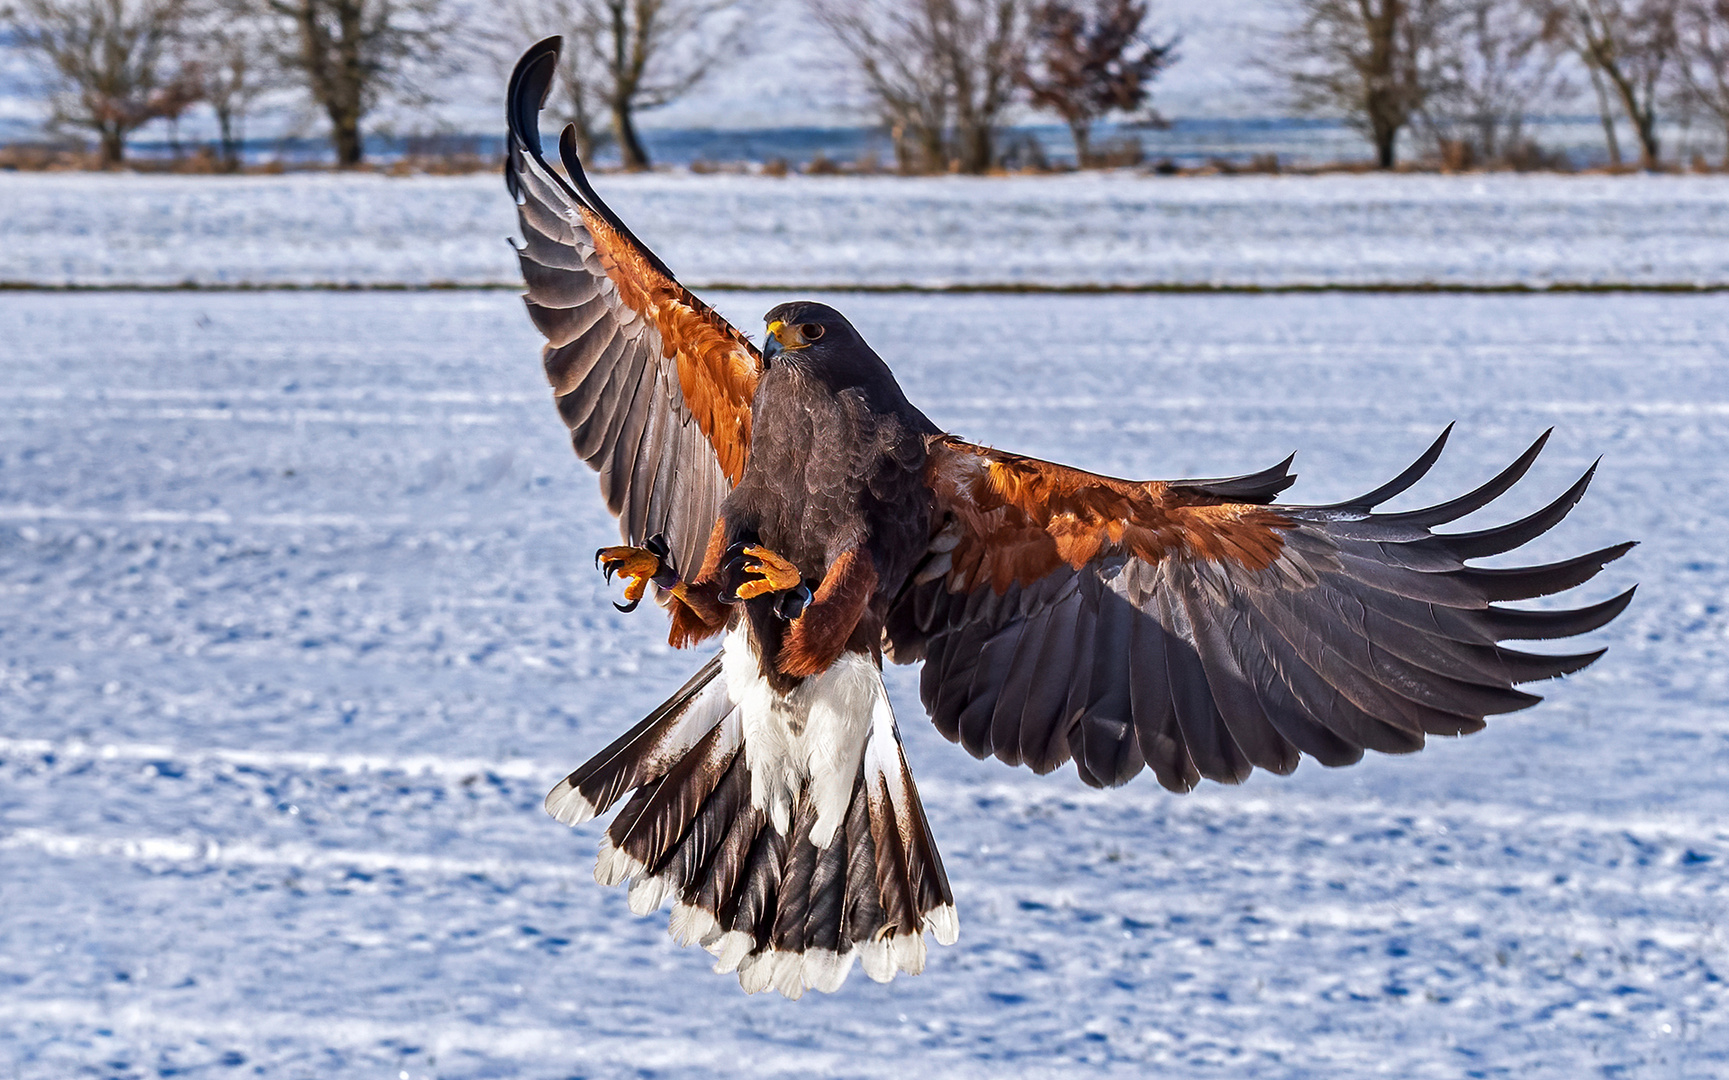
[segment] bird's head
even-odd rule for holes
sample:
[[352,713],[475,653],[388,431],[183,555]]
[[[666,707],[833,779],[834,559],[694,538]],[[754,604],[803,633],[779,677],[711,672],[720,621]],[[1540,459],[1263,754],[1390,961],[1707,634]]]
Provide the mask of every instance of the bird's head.
[[841,355],[849,346],[861,341],[857,332],[839,312],[824,304],[806,301],[778,305],[765,315],[766,333],[762,352],[765,360],[772,363],[789,354],[796,354],[799,362],[807,365],[820,364],[824,357]]

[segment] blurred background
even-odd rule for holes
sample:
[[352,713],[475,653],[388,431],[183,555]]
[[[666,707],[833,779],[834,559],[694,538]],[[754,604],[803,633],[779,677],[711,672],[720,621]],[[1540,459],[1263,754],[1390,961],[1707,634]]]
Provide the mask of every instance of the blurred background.
[[550,119],[574,123],[585,158],[633,169],[661,165],[929,173],[1093,167],[1236,170],[1344,166],[1549,169],[1720,166],[1729,122],[1729,7],[1719,0],[714,0],[9,0],[0,7],[0,143],[0,168],[136,165],[187,170],[379,165],[446,170],[495,165],[500,151],[496,86],[526,43],[556,32],[569,41]]

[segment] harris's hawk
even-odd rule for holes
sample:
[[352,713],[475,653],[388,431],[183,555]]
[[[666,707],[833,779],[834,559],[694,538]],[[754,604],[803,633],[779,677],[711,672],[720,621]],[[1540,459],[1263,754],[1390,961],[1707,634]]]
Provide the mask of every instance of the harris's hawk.
[[703,944],[750,991],[836,990],[856,959],[874,980],[923,969],[925,930],[946,945],[959,933],[952,895],[883,690],[881,661],[922,662],[921,697],[939,731],[971,752],[1046,773],[1071,760],[1088,785],[1120,786],[1148,767],[1163,786],[1184,793],[1203,779],[1239,783],[1256,767],[1289,774],[1305,753],[1328,766],[1421,749],[1428,734],[1460,735],[1540,700],[1515,685],[1580,670],[1600,654],[1538,655],[1502,647],[1501,641],[1567,638],[1605,625],[1627,606],[1633,591],[1585,608],[1534,611],[1501,605],[1577,587],[1632,546],[1625,543],[1551,565],[1484,570],[1467,561],[1514,550],[1559,522],[1583,495],[1590,472],[1545,508],[1507,526],[1464,532],[1431,531],[1493,502],[1525,474],[1545,439],[1476,490],[1431,508],[1380,514],[1374,508],[1416,484],[1441,453],[1446,433],[1397,478],[1357,499],[1319,507],[1274,502],[1293,481],[1287,465],[1231,480],[1124,481],[970,443],[942,431],[907,400],[884,362],[837,310],[807,301],[773,308],[761,349],[682,286],[589,186],[568,129],[560,145],[566,178],[543,159],[537,123],[561,46],[554,37],[526,52],[509,83],[507,183],[518,205],[528,314],[546,338],[543,366],[578,455],[596,470],[626,543],[597,553],[608,576],[623,575],[628,611],[653,587],[681,647],[722,635],[720,651],[662,706],[555,786],[545,806],[561,823],[578,824],[626,800],[601,841],[597,880],[629,884],[630,908],[645,915],[671,898],[674,937]]

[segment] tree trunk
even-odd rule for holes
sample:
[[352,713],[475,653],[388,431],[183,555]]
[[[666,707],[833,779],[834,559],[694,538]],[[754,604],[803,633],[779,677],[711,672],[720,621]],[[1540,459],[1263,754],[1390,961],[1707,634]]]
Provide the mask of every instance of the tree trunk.
[[241,167],[241,139],[235,129],[234,110],[226,105],[212,105],[219,128],[219,143],[222,166],[226,172],[238,172]]
[[[1378,12],[1368,15],[1367,24],[1369,53],[1360,72],[1365,84],[1364,104],[1376,153],[1377,169],[1389,170],[1395,167],[1397,134],[1409,113],[1398,96],[1395,74],[1398,53],[1397,36],[1401,23],[1401,0],[1385,0]],[[1365,15],[1370,11],[1365,4]]]
[[116,168],[123,164],[125,151],[125,131],[116,123],[106,123],[99,129],[100,165],[103,169]]
[[1622,93],[1630,117],[1633,121],[1636,135],[1640,143],[1641,153],[1641,169],[1653,170],[1658,167],[1660,155],[1660,138],[1657,128],[1657,118],[1654,101],[1643,110],[1638,109],[1630,91]]
[[994,151],[992,133],[989,127],[975,122],[969,122],[960,127],[957,133],[957,165],[960,172],[977,175],[985,174],[994,163]]
[[1647,170],[1653,170],[1658,168],[1660,157],[1660,137],[1657,130],[1657,122],[1654,108],[1640,116],[1635,128],[1641,144],[1641,167]]
[[895,156],[897,168],[902,174],[914,172],[913,145],[905,126],[899,123],[891,124],[889,133]]
[[364,151],[358,113],[334,103],[327,108],[332,127],[332,138],[339,168],[346,169],[359,166],[363,162]]
[[1069,124],[1075,148],[1077,168],[1086,168],[1092,160],[1092,153],[1090,145],[1090,122],[1083,120],[1072,120]]
[[1618,167],[1622,165],[1623,159],[1615,128],[1614,120],[1606,92],[1602,84],[1602,75],[1596,67],[1587,65],[1598,103],[1600,119],[1605,132],[1607,146],[1612,166]]
[[342,36],[339,44],[337,76],[331,106],[339,168],[350,168],[360,165],[364,152],[360,124],[364,109],[365,86],[369,80],[362,58],[362,50],[365,33],[362,17],[364,4],[357,2],[338,4],[337,13]]
[[926,125],[918,129],[917,149],[921,159],[915,171],[921,173],[939,172],[946,168],[948,155],[945,132],[937,127]]
[[1655,100],[1652,94],[1643,110],[1639,104],[1637,90],[1617,63],[1604,63],[1601,70],[1612,84],[1624,110],[1632,123],[1641,148],[1641,168],[1652,169],[1657,167],[1659,156],[1659,140]]
[[651,168],[651,163],[638,137],[628,102],[615,101],[612,110],[613,127],[624,169],[631,171],[643,171]]
[[1372,136],[1376,151],[1377,169],[1390,170],[1396,166],[1396,146],[1398,127],[1381,119],[1375,119],[1373,123]]

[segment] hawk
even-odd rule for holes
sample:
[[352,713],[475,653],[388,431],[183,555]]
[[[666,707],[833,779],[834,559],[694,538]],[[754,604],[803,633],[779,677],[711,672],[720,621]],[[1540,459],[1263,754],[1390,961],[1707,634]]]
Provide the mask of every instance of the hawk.
[[650,592],[669,611],[675,647],[721,638],[720,650],[665,703],[553,788],[545,808],[562,823],[579,824],[625,801],[602,838],[595,875],[604,886],[628,882],[630,909],[646,915],[671,899],[670,931],[681,943],[700,942],[749,991],[835,991],[856,961],[876,981],[923,970],[926,932],[945,945],[959,934],[952,893],[883,689],[881,662],[922,663],[921,698],[938,730],[973,754],[1047,773],[1072,760],[1085,784],[1117,787],[1148,768],[1164,788],[1185,793],[1203,779],[1239,783],[1256,767],[1287,775],[1305,754],[1330,767],[1355,763],[1365,752],[1412,753],[1431,735],[1462,735],[1540,699],[1515,686],[1577,671],[1601,654],[1539,655],[1502,647],[1501,641],[1567,638],[1605,625],[1628,605],[1633,590],[1592,606],[1534,611],[1502,605],[1580,586],[1631,543],[1547,565],[1485,570],[1468,561],[1514,550],[1559,522],[1584,494],[1591,471],[1546,507],[1514,523],[1475,531],[1431,531],[1493,502],[1526,474],[1548,434],[1482,487],[1433,507],[1392,513],[1375,509],[1420,480],[1441,454],[1447,432],[1396,478],[1354,500],[1312,507],[1274,501],[1293,481],[1289,462],[1233,479],[1130,482],[971,443],[943,431],[908,400],[883,361],[838,310],[808,301],[769,310],[761,349],[684,287],[593,190],[565,130],[562,177],[543,157],[537,124],[561,47],[552,37],[524,54],[509,83],[507,182],[518,208],[528,316],[544,336],[543,367],[578,456],[594,468],[626,542],[596,554],[608,578],[622,576],[627,611]]

